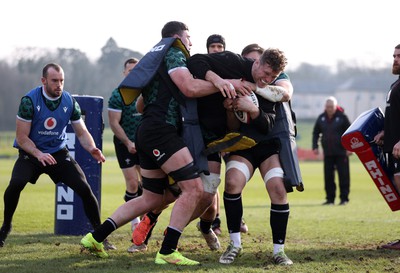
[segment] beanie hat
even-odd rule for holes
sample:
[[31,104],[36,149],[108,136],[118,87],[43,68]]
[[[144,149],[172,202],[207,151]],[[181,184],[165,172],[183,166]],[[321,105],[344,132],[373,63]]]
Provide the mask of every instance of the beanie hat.
[[206,45],[207,49],[208,49],[211,44],[214,43],[221,43],[223,46],[225,50],[225,41],[224,37],[218,34],[213,34],[208,37]]

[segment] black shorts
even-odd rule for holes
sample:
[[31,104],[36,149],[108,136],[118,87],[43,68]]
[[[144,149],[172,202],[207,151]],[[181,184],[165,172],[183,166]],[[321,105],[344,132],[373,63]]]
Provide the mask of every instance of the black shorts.
[[253,168],[254,169],[258,168],[263,161],[264,161],[271,156],[275,154],[279,154],[280,148],[280,143],[279,139],[274,138],[269,140],[261,142],[251,148],[243,150],[232,152],[230,152],[229,156],[236,155],[240,156],[246,159],[252,164]]
[[207,156],[207,160],[210,161],[218,162],[221,163],[221,156],[219,152],[215,153],[214,153]]
[[136,146],[141,168],[150,170],[154,169],[158,169],[174,154],[186,146],[182,138],[178,134],[177,129],[172,125],[166,123],[164,124],[152,124],[149,122],[142,122],[138,128],[136,138]]
[[127,147],[114,135],[113,139],[116,155],[120,168],[123,169],[129,168],[139,164],[139,158],[137,153],[133,154],[129,152]]
[[92,194],[84,173],[78,164],[70,155],[67,149],[63,149],[51,155],[57,160],[57,164],[44,166],[34,157],[19,149],[19,155],[16,161],[13,169],[10,183],[16,183],[22,186],[29,182],[35,184],[41,174],[48,174],[54,183],[62,182],[68,186],[81,196],[85,194]]

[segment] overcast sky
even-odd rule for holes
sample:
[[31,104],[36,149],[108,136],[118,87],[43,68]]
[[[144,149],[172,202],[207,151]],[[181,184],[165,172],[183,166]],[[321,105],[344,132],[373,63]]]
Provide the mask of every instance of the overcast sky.
[[353,64],[373,66],[391,65],[394,46],[400,43],[400,31],[398,27],[400,0],[367,1],[351,0],[288,0],[284,1],[258,0],[248,1],[204,0],[200,1],[162,0],[143,1],[133,0],[98,1],[76,0],[59,1],[49,0],[20,0],[18,1],[2,1],[0,5],[1,12],[0,21],[1,30],[0,59],[10,59],[16,48],[33,47],[55,48],[59,47],[80,49],[93,59],[100,56],[102,47],[110,37],[114,38],[119,46],[131,49],[144,54],[161,39],[161,29],[166,22],[176,20],[185,22],[189,27],[193,45],[191,53],[206,53],[205,41],[210,34],[217,33],[226,37],[227,50],[240,53],[243,47],[250,43],[258,43],[264,47],[278,47],[287,54],[290,69],[303,62],[333,66],[339,59]]

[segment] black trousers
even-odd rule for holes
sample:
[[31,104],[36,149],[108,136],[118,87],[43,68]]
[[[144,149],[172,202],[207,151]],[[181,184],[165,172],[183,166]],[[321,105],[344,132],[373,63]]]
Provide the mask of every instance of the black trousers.
[[340,201],[349,201],[350,183],[350,175],[349,160],[348,156],[344,155],[345,156],[324,156],[324,176],[325,182],[326,200],[329,202],[335,202],[336,193],[335,174],[335,170],[337,170],[339,183],[340,195]]
[[90,187],[82,170],[76,161],[71,157],[66,149],[64,149],[52,154],[58,164],[52,165],[44,166],[34,157],[20,150],[18,159],[16,161],[12,173],[10,182],[4,194],[4,217],[3,224],[8,227],[11,226],[12,218],[17,207],[20,196],[20,194],[28,182],[35,184],[40,175],[44,173],[49,175],[55,184],[61,181],[68,186],[81,197],[86,215],[94,228],[100,224],[100,214],[98,202]]

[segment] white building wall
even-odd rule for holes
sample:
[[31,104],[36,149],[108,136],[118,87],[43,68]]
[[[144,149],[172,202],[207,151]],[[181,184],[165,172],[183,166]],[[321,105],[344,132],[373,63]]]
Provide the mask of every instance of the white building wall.
[[338,101],[338,105],[342,106],[352,123],[359,115],[365,111],[376,107],[380,107],[384,113],[386,101],[386,92],[375,93],[364,91],[359,91],[347,90],[345,91],[337,91],[333,94],[324,94],[304,93],[298,94],[294,93],[292,101],[292,107],[298,119],[316,119],[318,115],[322,113],[324,110],[325,101],[328,96],[334,96]]

